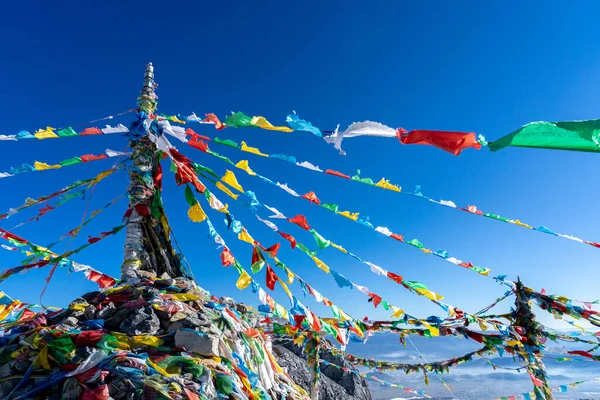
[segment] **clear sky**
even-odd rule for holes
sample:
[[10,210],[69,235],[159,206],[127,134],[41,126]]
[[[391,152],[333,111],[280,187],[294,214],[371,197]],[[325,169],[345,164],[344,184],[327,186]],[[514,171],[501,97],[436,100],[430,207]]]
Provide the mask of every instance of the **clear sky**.
[[[415,2],[234,2],[179,5],[161,2],[84,1],[65,4],[37,1],[24,6],[12,1],[4,7],[0,97],[0,134],[73,125],[134,108],[146,62],[154,62],[161,112],[180,115],[215,113],[223,118],[232,110],[262,116],[279,125],[292,110],[325,131],[367,119],[402,128],[474,131],[492,141],[531,121],[591,119],[599,116],[596,97],[600,87],[600,55],[597,39],[598,2],[526,2],[432,2],[420,5]],[[462,205],[476,204],[480,209],[598,242],[597,154],[510,148],[498,152],[466,150],[459,158],[432,147],[402,145],[394,139],[357,138],[344,141],[347,156],[341,156],[328,144],[307,132],[282,133],[248,129],[218,131],[218,137],[248,142],[266,152],[290,154],[314,164],[353,174],[357,168],[366,177],[386,178],[410,191],[419,184],[426,195]],[[519,276],[531,287],[586,300],[599,298],[597,264],[599,249],[463,213],[408,197],[301,169],[283,161],[266,159],[213,145],[213,149],[236,160],[248,159],[253,169],[302,193],[313,190],[325,201],[370,216],[371,220],[428,246],[513,278]],[[239,172],[240,184],[287,215],[304,214],[319,232],[360,256],[409,279],[424,282],[454,305],[473,313],[501,295],[505,289],[491,280],[403,245]],[[206,225],[188,222],[182,188],[175,187],[172,175],[166,172],[164,199],[171,224],[199,283],[214,294],[258,304],[250,290],[239,292],[235,287],[236,271],[219,266],[219,253],[207,235]],[[76,155],[126,149],[127,137],[111,136],[38,141],[1,142],[0,172],[33,160],[54,163]],[[52,193],[77,179],[89,178],[113,164],[111,160],[24,175],[0,180],[0,212],[20,204],[26,198]],[[394,283],[372,274],[366,266],[329,248],[319,256],[333,268],[418,317],[442,313],[425,299],[410,295]],[[280,259],[335,303],[357,318],[390,316],[373,308],[361,293],[340,288],[301,253],[284,244]],[[39,244],[47,244],[79,224],[86,202],[78,200],[15,232]],[[107,273],[118,276],[124,238],[121,233],[72,258]],[[45,296],[44,304],[62,306],[94,285],[61,269],[56,273]],[[23,301],[38,302],[47,269],[9,278],[0,288]],[[90,224],[69,247],[74,248],[88,237],[118,225],[127,204],[124,199]],[[91,211],[126,191],[127,179],[123,172],[99,184],[90,202]],[[271,244],[280,239],[228,198],[232,211],[262,243]],[[224,231],[221,214],[208,213],[238,259],[249,269],[251,248]],[[180,143],[172,142],[189,157],[223,174],[226,165]],[[281,221],[280,228],[313,247],[311,235]],[[2,250],[0,268],[10,268],[22,261],[18,254]],[[34,214],[34,209],[0,223],[7,229]],[[197,132],[217,136],[210,126],[191,125]],[[329,313],[308,298],[305,303],[324,315]],[[287,306],[279,286],[273,296]],[[118,122],[131,123],[131,113]],[[292,290],[301,297],[299,285]]]

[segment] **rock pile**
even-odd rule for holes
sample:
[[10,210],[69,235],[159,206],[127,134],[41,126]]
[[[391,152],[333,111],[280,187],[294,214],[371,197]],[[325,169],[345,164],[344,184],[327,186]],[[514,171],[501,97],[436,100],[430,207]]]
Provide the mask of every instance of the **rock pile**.
[[138,280],[117,285],[102,292],[90,292],[72,302],[66,310],[24,315],[17,321],[4,327],[4,335],[0,339],[0,397],[6,399],[140,399],[305,399],[309,396],[280,367],[270,351],[270,344],[258,329],[265,317],[246,306],[225,298],[217,299],[186,278],[157,278],[150,273],[142,272]]

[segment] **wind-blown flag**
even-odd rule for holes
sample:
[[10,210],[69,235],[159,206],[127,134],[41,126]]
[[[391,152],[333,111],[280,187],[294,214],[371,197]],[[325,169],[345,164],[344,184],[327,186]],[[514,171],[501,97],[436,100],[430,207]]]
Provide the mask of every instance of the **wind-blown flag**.
[[509,146],[569,150],[591,152],[600,152],[600,119],[594,120],[553,122],[536,122],[530,123],[511,133],[495,141],[488,143],[488,147],[493,151],[497,151]]

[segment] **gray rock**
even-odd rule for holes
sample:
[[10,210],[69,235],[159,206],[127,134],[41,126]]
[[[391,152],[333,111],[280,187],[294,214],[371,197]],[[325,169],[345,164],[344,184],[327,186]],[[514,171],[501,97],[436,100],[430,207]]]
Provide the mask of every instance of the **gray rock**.
[[4,363],[0,368],[0,378],[3,378],[12,375],[12,369],[10,363]]
[[236,306],[236,302],[232,298],[223,296],[223,297],[220,298],[220,301],[227,306],[231,308],[235,308]]
[[94,305],[90,305],[84,310],[85,318],[88,320],[94,319],[96,311],[96,307],[92,306]]
[[202,334],[201,333],[189,330],[179,330],[175,335],[175,346],[184,348],[188,351],[196,353],[206,357],[219,357],[219,340],[217,336]]
[[104,305],[101,309],[96,311],[95,318],[98,319],[105,319],[109,317],[113,314],[115,313],[116,309],[114,303],[111,302],[110,304]]
[[[322,372],[319,388],[319,400],[373,400],[367,383],[365,379],[355,374],[346,373],[333,367],[324,368],[322,364],[321,372]],[[276,357],[279,364],[286,369],[291,378],[299,385],[307,391],[310,391],[310,373],[307,367],[307,356],[302,353],[302,349],[290,343],[273,345],[273,352]],[[353,367],[344,360],[333,356],[329,353],[325,352],[321,352],[321,357],[326,360],[349,369]]]
[[160,322],[158,318],[155,314],[152,308],[149,305],[143,308],[136,309],[131,313],[129,317],[122,321],[119,326],[120,331],[129,335],[154,334],[160,329]]
[[58,325],[57,325],[56,329],[64,331],[67,331],[73,329],[78,326],[79,321],[78,320],[78,319],[72,316],[70,316],[64,320]]
[[73,378],[68,378],[65,382],[63,386],[61,399],[66,400],[78,400],[82,392],[82,388],[77,379]]
[[195,313],[190,315],[186,318],[183,321],[184,326],[191,327],[206,327],[211,326],[211,320],[204,314],[199,313]]

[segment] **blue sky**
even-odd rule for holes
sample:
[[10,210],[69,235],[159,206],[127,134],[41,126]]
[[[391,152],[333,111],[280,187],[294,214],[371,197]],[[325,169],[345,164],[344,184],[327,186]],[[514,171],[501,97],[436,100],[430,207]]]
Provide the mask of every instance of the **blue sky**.
[[[362,2],[191,4],[177,6],[149,1],[141,7],[129,2],[84,2],[51,5],[40,1],[34,6],[9,4],[0,31],[4,39],[0,106],[4,111],[0,131],[1,135],[48,126],[63,127],[111,115],[134,107],[147,61],[155,63],[160,111],[170,114],[213,113],[223,117],[232,110],[265,117],[280,125],[291,110],[325,130],[368,119],[407,129],[471,130],[494,140],[530,121],[596,119],[600,60],[595,24],[600,5],[590,2],[571,7],[555,2],[504,3],[500,5],[435,2],[425,5],[397,1],[366,5]],[[324,142],[306,132],[286,133],[230,128],[217,136],[245,142],[269,153],[287,153],[314,164],[378,179],[384,176],[408,190],[419,184],[425,194],[481,209],[591,240],[599,240],[595,176],[598,163],[595,154],[511,148],[498,152],[467,150],[459,158],[431,147],[404,146],[392,139],[353,138],[344,142],[345,158]],[[462,259],[524,281],[532,287],[590,301],[600,297],[596,284],[598,249],[436,206],[419,200],[300,169],[282,161],[259,158],[215,145],[213,149],[237,160],[248,159],[253,169],[302,193],[313,189],[322,199],[371,217],[372,221]],[[240,173],[240,184],[289,216],[302,212],[319,232],[362,257],[410,279],[424,282],[454,305],[473,313],[491,302],[505,290],[493,281],[403,245]],[[227,295],[257,305],[254,295],[235,289],[236,271],[221,267],[215,246],[206,236],[206,226],[188,222],[182,188],[175,188],[172,175],[166,174],[164,199],[171,224],[200,284],[218,296]],[[107,136],[40,141],[1,142],[0,172],[34,159],[51,163],[77,155],[127,147],[126,137]],[[0,180],[0,210],[4,211],[30,197],[44,195],[111,166],[111,160]],[[365,266],[331,249],[324,249],[319,256],[333,268],[415,315],[441,314],[432,304],[371,273]],[[389,315],[373,308],[361,293],[340,288],[300,253],[286,248],[279,258],[331,300],[356,317],[385,318]],[[77,200],[16,232],[37,243],[45,245],[79,224],[86,202]],[[118,276],[124,238],[122,234],[97,244],[73,259]],[[76,296],[95,287],[81,277],[58,270],[45,296],[45,303],[63,306]],[[37,302],[48,271],[40,270],[9,278],[0,288],[24,301]],[[91,211],[126,191],[127,179],[122,173],[99,184],[90,202]],[[118,224],[127,204],[122,200],[85,229],[70,249],[87,238]],[[234,202],[230,209],[260,242],[271,244],[279,239]],[[220,215],[209,213],[237,257],[249,268],[251,248],[224,230]],[[223,174],[226,165],[191,148],[174,142],[189,157]],[[22,258],[2,250],[0,269],[16,266]],[[281,229],[312,245],[311,235],[281,222]],[[34,214],[32,210],[0,224],[6,229]],[[215,137],[216,131],[206,126],[191,126],[198,132]],[[307,298],[305,303],[325,316],[326,311]],[[279,287],[273,297],[287,305]],[[111,122],[131,123],[132,115]]]

